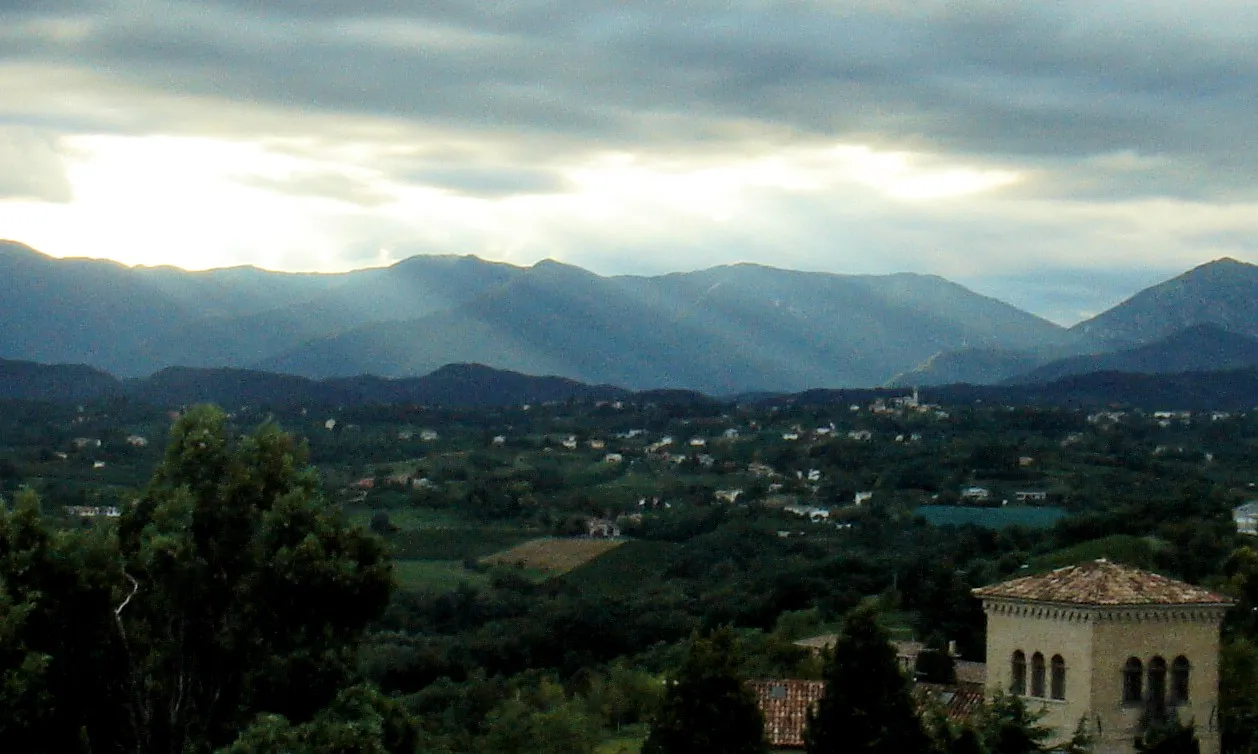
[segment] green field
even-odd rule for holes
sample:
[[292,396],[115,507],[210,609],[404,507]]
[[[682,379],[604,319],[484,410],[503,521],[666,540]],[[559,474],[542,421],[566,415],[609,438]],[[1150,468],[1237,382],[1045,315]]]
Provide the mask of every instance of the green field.
[[[407,508],[391,508],[387,509],[391,524],[403,530],[424,529],[441,529],[459,526],[464,527],[468,526],[466,519],[462,518],[456,511],[431,508],[405,507]],[[364,526],[368,525],[376,509],[360,507],[349,510],[349,517],[352,523]]]
[[579,585],[583,591],[610,597],[626,595],[661,577],[671,561],[672,555],[680,546],[674,543],[642,540],[632,540],[569,572],[562,577],[568,583]]
[[1052,507],[1015,507],[985,508],[937,505],[926,505],[916,509],[915,513],[934,526],[957,525],[975,525],[986,528],[999,529],[1014,526],[1020,526],[1030,528],[1050,528],[1069,513],[1063,509]]
[[453,590],[463,582],[477,587],[488,583],[488,576],[483,573],[466,569],[461,561],[425,560],[395,560],[394,565],[395,577],[400,588],[409,591],[423,590],[432,591],[446,591]]
[[460,528],[403,530],[387,536],[395,558],[423,560],[454,560],[477,559],[514,546],[537,535],[524,529],[500,527],[462,527]]

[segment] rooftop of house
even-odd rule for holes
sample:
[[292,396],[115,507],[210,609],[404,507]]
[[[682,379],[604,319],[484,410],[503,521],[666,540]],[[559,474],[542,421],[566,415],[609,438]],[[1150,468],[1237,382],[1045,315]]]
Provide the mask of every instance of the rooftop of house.
[[[750,681],[748,685],[755,694],[765,721],[765,734],[770,746],[776,749],[789,748],[802,748],[804,744],[803,735],[808,713],[823,695],[825,685],[823,681],[792,679]],[[917,683],[910,687],[914,703],[920,713],[931,707],[939,709],[952,722],[965,722],[981,708],[984,702],[984,692],[980,686],[952,686],[936,684]]]
[[1245,515],[1254,515],[1258,514],[1258,501],[1250,501],[1233,509],[1234,514]]
[[773,748],[798,748],[804,745],[803,732],[808,712],[824,693],[824,681],[791,679],[752,681],[748,684],[756,696],[765,721],[765,737]]
[[1227,605],[1233,603],[1230,598],[1190,584],[1143,570],[1102,559],[1057,569],[1047,573],[1023,577],[973,590],[973,594],[981,599],[1007,599],[1090,606],[1191,605]]

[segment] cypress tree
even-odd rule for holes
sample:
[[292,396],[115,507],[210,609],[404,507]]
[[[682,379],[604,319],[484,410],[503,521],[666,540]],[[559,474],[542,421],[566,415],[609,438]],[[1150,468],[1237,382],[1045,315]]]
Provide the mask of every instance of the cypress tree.
[[907,681],[901,672],[887,633],[878,623],[875,610],[861,606],[849,614],[832,652],[828,654],[823,672],[825,691],[815,710],[809,714],[804,735],[806,750],[810,754],[916,754],[930,751],[931,743],[916,712]]
[[692,637],[686,657],[676,676],[669,680],[663,703],[642,750],[643,754],[767,754],[768,748],[764,736],[764,721],[753,692],[746,686],[739,670],[735,638],[731,628],[719,628],[708,637]]

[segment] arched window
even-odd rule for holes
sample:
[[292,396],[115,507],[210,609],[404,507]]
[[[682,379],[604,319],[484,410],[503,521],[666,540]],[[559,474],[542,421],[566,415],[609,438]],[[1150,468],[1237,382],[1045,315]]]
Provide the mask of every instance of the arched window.
[[1166,703],[1167,666],[1166,662],[1161,656],[1156,656],[1149,662],[1148,675],[1148,701],[1159,706]]
[[1011,665],[1011,691],[1014,695],[1023,696],[1026,694],[1026,658],[1024,653],[1020,650],[1015,650],[1012,656]]
[[1123,703],[1137,703],[1142,701],[1143,683],[1143,669],[1141,661],[1137,658],[1131,657],[1126,662],[1123,669]]
[[1031,696],[1042,698],[1046,696],[1045,689],[1046,672],[1044,656],[1040,652],[1036,652],[1032,657],[1031,670]]
[[1170,700],[1172,704],[1186,703],[1189,699],[1189,685],[1190,665],[1186,657],[1181,655],[1175,658],[1171,665],[1170,694]]
[[1050,694],[1052,699],[1059,700],[1065,700],[1066,671],[1064,659],[1060,654],[1053,656],[1051,660],[1051,677]]

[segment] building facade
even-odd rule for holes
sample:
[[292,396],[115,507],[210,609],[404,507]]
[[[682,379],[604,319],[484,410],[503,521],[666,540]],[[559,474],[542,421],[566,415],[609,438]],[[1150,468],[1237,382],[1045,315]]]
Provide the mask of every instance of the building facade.
[[1129,754],[1147,721],[1159,715],[1177,716],[1183,723],[1195,722],[1202,754],[1219,754],[1218,667],[1220,625],[1231,600],[1201,588],[1138,569],[1100,560],[976,589],[987,617],[987,685],[989,694],[1001,692],[1023,696],[1030,709],[1044,711],[1043,724],[1053,727],[1059,741],[1070,737],[1081,724],[1093,740],[1094,754]]

